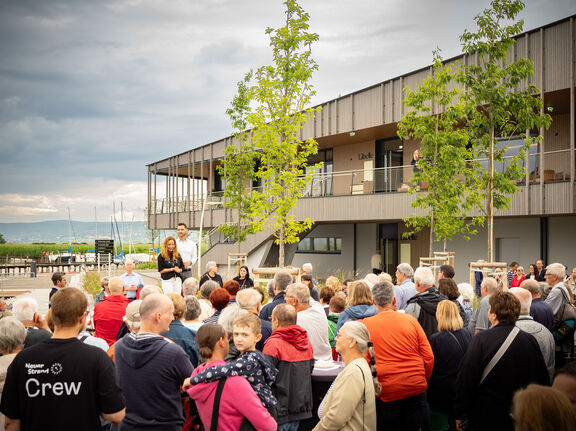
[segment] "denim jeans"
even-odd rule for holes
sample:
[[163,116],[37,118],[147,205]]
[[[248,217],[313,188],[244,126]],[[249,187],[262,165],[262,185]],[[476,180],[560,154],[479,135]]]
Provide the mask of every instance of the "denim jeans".
[[297,431],[299,426],[299,421],[295,421],[297,422],[291,422],[278,425],[277,431]]

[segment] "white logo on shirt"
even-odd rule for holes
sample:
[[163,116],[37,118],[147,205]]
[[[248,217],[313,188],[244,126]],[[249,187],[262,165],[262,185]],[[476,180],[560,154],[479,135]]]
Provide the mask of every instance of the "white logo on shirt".
[[69,395],[78,395],[82,382],[65,382],[45,383],[40,383],[36,378],[31,378],[26,381],[25,387],[27,394],[30,398],[40,396],[44,397],[47,393],[52,392],[56,396]]
[[55,363],[50,367],[50,372],[51,370],[52,374],[56,375],[62,372],[63,368],[61,364],[59,363]]

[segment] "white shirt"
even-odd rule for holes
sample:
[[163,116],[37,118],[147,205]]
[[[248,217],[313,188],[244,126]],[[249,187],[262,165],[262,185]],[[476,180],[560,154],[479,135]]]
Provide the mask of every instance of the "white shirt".
[[297,324],[302,327],[307,331],[309,340],[313,349],[313,355],[315,360],[323,360],[328,361],[332,360],[331,348],[329,343],[328,332],[328,323],[326,315],[322,307],[312,306],[306,310],[297,312]]
[[176,238],[176,243],[177,249],[181,256],[183,262],[189,261],[191,266],[195,264],[197,260],[197,248],[196,243],[189,239],[185,239],[183,242],[180,238]]

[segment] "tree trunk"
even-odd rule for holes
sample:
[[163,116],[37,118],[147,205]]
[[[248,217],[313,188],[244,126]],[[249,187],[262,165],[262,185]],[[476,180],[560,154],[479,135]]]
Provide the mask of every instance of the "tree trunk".
[[489,162],[489,173],[488,196],[487,204],[488,226],[488,262],[494,262],[494,228],[493,224],[494,220],[493,199],[494,173],[494,137],[495,133],[493,124],[490,129],[490,139]]
[[240,243],[241,235],[241,215],[240,206],[239,204],[238,211],[238,218],[237,237],[237,252],[240,253],[241,251],[241,241]]
[[[429,183],[430,191],[434,203],[432,209],[430,223],[430,233],[429,252],[429,256],[433,257],[433,252],[434,234],[435,222],[436,188],[434,178]],[[438,104],[436,100],[434,100],[435,114],[436,112],[435,123],[435,136],[434,147],[433,162],[433,166],[436,166],[437,158],[438,131],[438,125],[439,121],[438,116]]]
[[283,223],[282,223],[280,227],[278,238],[279,242],[279,268],[283,268],[285,259],[284,257],[285,251],[284,237],[285,235],[285,227]]

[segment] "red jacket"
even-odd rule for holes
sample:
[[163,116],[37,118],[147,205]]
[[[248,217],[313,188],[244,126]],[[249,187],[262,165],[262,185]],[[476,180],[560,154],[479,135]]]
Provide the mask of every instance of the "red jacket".
[[525,274],[520,277],[519,277],[516,275],[515,275],[512,280],[510,287],[520,287],[520,285],[526,278]]
[[275,382],[272,386],[272,391],[279,401],[276,408],[278,424],[283,424],[289,422],[300,421],[312,417],[312,410],[313,406],[311,374],[314,366],[313,351],[306,330],[297,324],[276,329],[265,343],[263,353],[279,371]]
[[104,339],[110,347],[116,340],[117,335],[122,324],[126,308],[131,301],[127,298],[121,295],[110,295],[103,301],[96,304],[94,311],[94,316],[95,336]]

